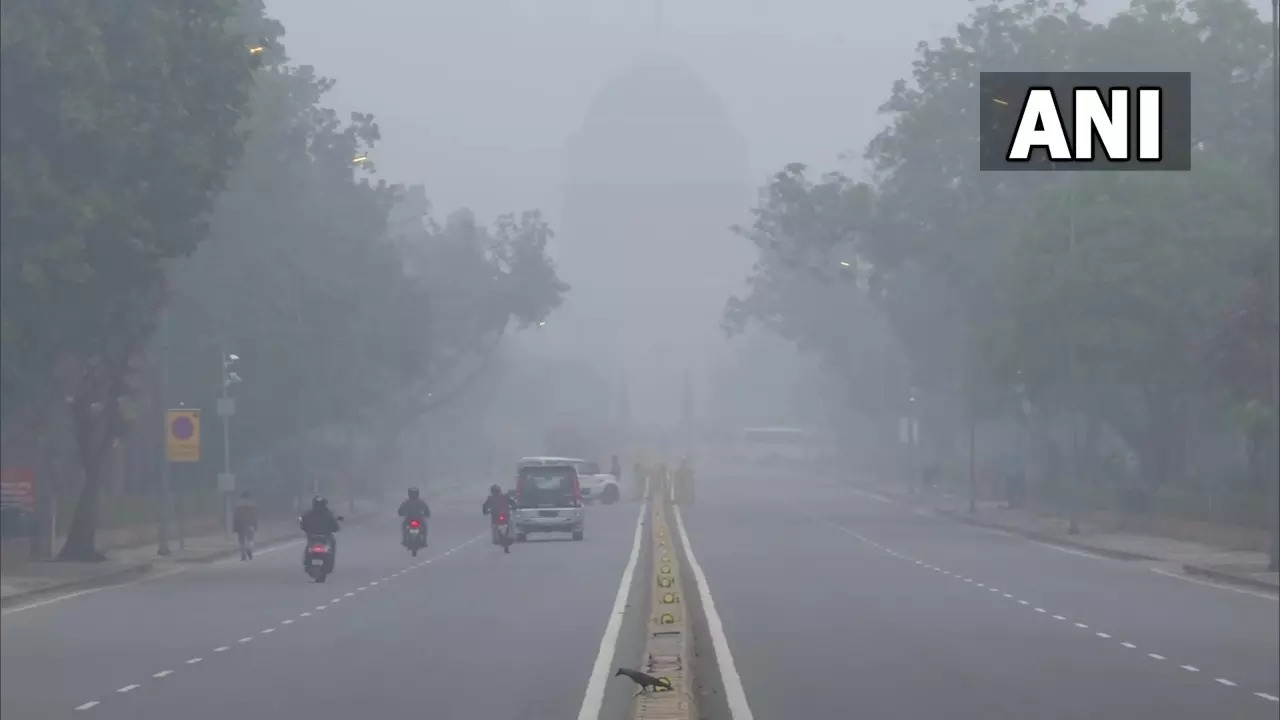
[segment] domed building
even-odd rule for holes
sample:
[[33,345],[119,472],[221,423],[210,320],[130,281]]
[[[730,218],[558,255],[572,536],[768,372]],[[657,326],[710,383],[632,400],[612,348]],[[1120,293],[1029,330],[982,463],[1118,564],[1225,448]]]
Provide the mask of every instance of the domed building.
[[746,146],[719,99],[690,68],[670,58],[658,57],[634,65],[606,83],[587,109],[583,124],[567,143],[568,169],[557,256],[562,275],[574,288],[559,319],[603,370],[624,373],[632,394],[632,412],[641,423],[678,421],[682,379],[689,370],[701,378],[710,354],[724,342],[719,320],[727,298],[739,290],[755,256],[748,243],[733,236],[728,227],[747,219],[752,197]]

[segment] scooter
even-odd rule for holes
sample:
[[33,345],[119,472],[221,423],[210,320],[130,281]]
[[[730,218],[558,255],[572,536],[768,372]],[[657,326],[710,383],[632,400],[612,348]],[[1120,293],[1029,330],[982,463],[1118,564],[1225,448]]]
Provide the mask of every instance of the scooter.
[[[323,583],[328,575],[334,570],[334,550],[332,538],[328,535],[314,534],[308,534],[306,549],[304,553],[304,568],[308,575],[318,583]],[[335,518],[340,522],[345,519],[341,516]]]
[[333,569],[333,547],[330,537],[323,535],[309,535],[307,541],[307,548],[304,559],[306,572],[318,583],[323,583],[328,575]]
[[421,520],[415,518],[408,521],[405,528],[403,544],[410,550],[412,556],[416,557],[419,550],[426,546],[425,528]]

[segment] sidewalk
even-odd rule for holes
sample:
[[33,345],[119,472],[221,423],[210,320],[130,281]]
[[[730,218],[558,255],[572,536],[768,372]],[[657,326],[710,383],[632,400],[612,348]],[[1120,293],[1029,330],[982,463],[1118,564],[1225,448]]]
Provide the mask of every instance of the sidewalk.
[[1187,574],[1200,576],[1223,582],[1280,593],[1280,573],[1267,571],[1268,559],[1265,553],[1224,549],[1200,543],[1155,536],[1121,532],[1082,521],[1077,534],[1068,534],[1068,522],[1065,518],[1039,515],[1031,511],[1007,509],[1001,502],[979,501],[975,513],[970,513],[968,499],[940,490],[931,494],[910,494],[901,483],[856,483],[868,491],[902,502],[925,508],[939,515],[972,525],[1005,531],[1042,542],[1080,549],[1091,553],[1122,560],[1141,560],[1171,563]]
[[[186,538],[181,549],[176,537],[170,540],[171,555],[165,557],[157,555],[157,544],[153,542],[142,546],[104,550],[109,560],[96,563],[37,561],[29,563],[0,575],[0,608],[21,603],[41,595],[85,589],[117,583],[180,564],[210,562],[237,555],[239,551],[236,537],[228,538],[220,532]],[[257,548],[300,538],[296,517],[270,519],[261,523],[255,541]],[[349,512],[345,501],[336,511],[347,516],[347,524],[366,520],[387,508],[370,501],[357,501],[356,513]]]

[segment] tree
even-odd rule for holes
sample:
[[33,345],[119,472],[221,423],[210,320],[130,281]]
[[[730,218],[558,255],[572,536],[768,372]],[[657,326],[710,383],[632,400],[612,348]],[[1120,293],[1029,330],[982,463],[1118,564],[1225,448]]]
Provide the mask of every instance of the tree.
[[128,397],[131,366],[152,329],[163,294],[162,261],[190,253],[202,236],[205,212],[241,148],[239,124],[255,59],[235,23],[240,4],[234,0],[205,3],[195,10],[159,1],[53,4],[19,0],[3,5],[2,66],[3,239],[3,389],[6,417],[13,406],[48,401],[48,396],[67,396],[85,480],[61,559],[95,559],[96,510],[103,453],[124,430],[123,399]]
[[[1221,391],[1195,368],[1185,344],[1221,304],[1237,297],[1244,267],[1276,264],[1256,242],[1266,216],[1258,196],[1271,182],[1257,148],[1270,146],[1271,36],[1255,10],[1239,0],[1200,0],[1182,5],[1142,0],[1104,24],[1083,19],[1075,5],[999,0],[979,5],[953,35],[922,45],[910,78],[897,82],[882,109],[891,122],[865,149],[875,176],[863,192],[875,201],[861,209],[827,210],[819,222],[812,217],[819,198],[839,198],[846,180],[825,181],[817,191],[783,172],[766,190],[761,207],[783,209],[790,222],[752,230],[761,254],[750,297],[730,302],[730,320],[753,316],[806,348],[832,348],[832,323],[805,325],[794,318],[856,317],[859,326],[842,330],[847,337],[867,334],[876,315],[856,315],[863,298],[858,294],[820,296],[813,281],[792,284],[769,234],[783,234],[782,245],[818,256],[853,255],[877,310],[884,314],[935,419],[935,429],[990,418],[1016,407],[1014,387],[1023,388],[1041,418],[1061,408],[1085,415],[1095,438],[1103,421],[1146,449],[1149,479],[1178,459],[1155,449],[1176,430],[1171,426],[1157,432],[1166,439],[1156,443],[1141,420],[1178,417],[1155,408],[1191,394],[1203,399]],[[1038,67],[1078,70],[1161,69],[1176,65],[1194,71],[1197,162],[1214,165],[1191,180],[1123,178],[1084,181],[1059,173],[979,173],[978,166],[979,71]],[[1161,244],[1134,220],[1134,206],[1158,219],[1159,231],[1176,235],[1179,242]],[[1138,327],[1144,317],[1112,320],[1112,302],[1150,310],[1145,320],[1165,325]],[[1080,249],[1065,266],[1060,262],[1071,217]],[[1171,298],[1186,318],[1157,314],[1149,297]],[[1138,333],[1112,337],[1126,321]],[[1128,297],[1139,288],[1152,309]],[[1185,291],[1175,298],[1167,286],[1176,280]],[[1208,252],[1226,242],[1234,249],[1229,254]],[[1254,254],[1235,255],[1235,247],[1253,246]],[[1207,177],[1234,191],[1215,190]],[[852,250],[836,250],[853,236]]]
[[350,462],[355,434],[362,428],[381,441],[375,452],[388,456],[401,430],[421,414],[461,395],[480,377],[506,330],[543,321],[566,292],[545,252],[551,230],[537,212],[502,216],[487,230],[466,210],[451,215],[441,227],[428,219],[429,205],[420,187],[406,188],[366,178],[381,135],[372,115],[356,113],[345,124],[323,102],[334,81],[317,76],[312,68],[291,66],[282,50],[263,71],[254,97],[248,150],[215,208],[210,240],[174,274],[182,295],[174,313],[182,329],[173,345],[183,348],[176,385],[186,388],[186,400],[207,405],[217,391],[219,347],[231,348],[242,357],[235,443],[240,455],[278,454],[288,449],[295,483],[303,481],[312,439],[325,429],[345,429]]
[[882,387],[879,376],[858,378],[854,375],[867,366],[862,357],[867,346],[864,331],[873,298],[870,292],[878,275],[862,261],[859,242],[873,216],[875,196],[869,185],[854,182],[839,174],[824,175],[817,183],[809,179],[805,165],[793,163],[773,176],[771,183],[761,191],[751,227],[734,227],[736,233],[756,246],[758,257],[754,272],[747,280],[748,294],[728,299],[723,326],[730,335],[740,334],[753,321],[816,354],[850,384],[850,392],[863,394],[856,402],[877,405],[881,399],[867,394],[874,387]]
[[[1078,396],[1076,409],[1103,419],[1137,451],[1148,490],[1180,475],[1178,450],[1189,400],[1207,387],[1202,360],[1190,349],[1207,325],[1215,321],[1243,288],[1245,278],[1238,273],[1268,242],[1272,212],[1267,192],[1234,166],[1213,166],[1211,158],[1201,157],[1197,171],[1177,174],[1110,173],[1088,177],[1074,189],[1074,201],[1061,191],[1046,191],[1006,268],[1011,331],[1005,345],[1031,388],[1048,394],[1069,386]],[[1069,216],[1074,216],[1074,246],[1068,236]],[[1073,207],[1089,207],[1082,215]]]

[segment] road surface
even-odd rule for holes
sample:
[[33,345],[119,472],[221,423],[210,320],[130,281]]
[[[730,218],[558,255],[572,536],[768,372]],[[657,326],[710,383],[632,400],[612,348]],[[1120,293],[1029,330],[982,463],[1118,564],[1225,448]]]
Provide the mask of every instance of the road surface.
[[1279,609],[1274,598],[1201,584],[1163,574],[1145,564],[1104,559],[964,525],[833,482],[709,477],[700,480],[698,504],[681,512],[694,554],[704,574],[751,713],[755,718],[1017,720],[1136,720],[1275,719],[1280,712]]
[[[701,661],[704,717],[714,720],[783,719],[1120,720],[1274,719],[1280,711],[1279,605],[1273,598],[1166,575],[1147,564],[1103,559],[955,523],[868,495],[846,483],[701,477],[698,503],[679,514],[712,605],[692,599],[703,657],[720,641],[733,657]],[[619,634],[604,632],[636,543],[637,503],[590,510],[587,541],[518,544],[507,557],[489,544],[475,502],[436,506],[429,550],[415,560],[399,547],[396,520],[350,526],[340,535],[338,571],[323,585],[312,584],[301,570],[297,543],[267,552],[249,563],[229,560],[5,612],[1,641],[4,719],[192,720],[249,717],[320,720],[366,717],[478,720],[573,720],[586,704],[589,717],[622,720],[632,688],[621,679],[593,685],[592,673],[641,664],[643,571],[629,579]]]
[[[592,510],[585,542],[533,541],[515,546],[508,556],[492,545],[477,501],[434,506],[429,547],[415,559],[398,546],[399,526],[394,518],[347,527],[338,537],[338,568],[325,584],[315,584],[302,572],[299,543],[259,553],[250,563],[232,559],[5,613],[0,648],[3,692],[0,713],[6,720],[77,718],[145,720],[255,718],[346,720],[355,717],[509,720],[577,717],[634,540],[640,506],[632,502]],[[638,665],[643,643],[643,625],[627,621],[617,638],[618,662]],[[632,691],[622,680],[608,683],[605,697],[596,699],[608,717],[623,717]]]

